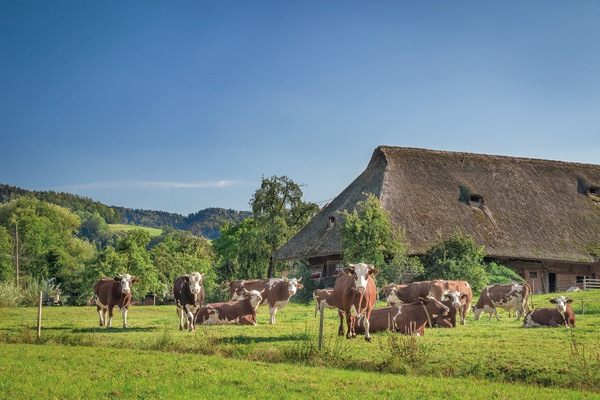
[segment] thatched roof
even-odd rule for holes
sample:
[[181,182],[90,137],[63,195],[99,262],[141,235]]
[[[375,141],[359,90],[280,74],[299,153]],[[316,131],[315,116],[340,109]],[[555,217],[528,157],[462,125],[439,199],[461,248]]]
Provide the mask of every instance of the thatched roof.
[[600,188],[600,166],[596,165],[511,157],[383,146],[375,150],[366,170],[325,208],[302,230],[273,254],[276,260],[287,260],[335,255],[341,252],[337,222],[332,228],[329,218],[341,219],[338,212],[346,209],[351,213],[357,203],[365,199],[363,192],[372,193],[382,201],[382,208],[390,212],[393,225],[406,229],[406,236],[415,254],[421,254],[442,236],[447,238],[459,227],[463,234],[468,234],[480,245],[484,245],[489,257],[585,262],[598,261],[589,249],[599,249],[600,241],[600,199],[592,194]]

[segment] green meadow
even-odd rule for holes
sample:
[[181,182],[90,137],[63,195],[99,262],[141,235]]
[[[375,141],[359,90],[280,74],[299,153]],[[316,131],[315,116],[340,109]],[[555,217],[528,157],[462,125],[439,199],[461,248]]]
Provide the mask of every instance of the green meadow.
[[[43,307],[41,337],[37,337],[37,308],[0,308],[0,398],[13,399],[38,398],[138,398],[276,398],[352,398],[453,399],[476,398],[487,399],[600,398],[600,290],[571,294],[577,318],[577,328],[521,329],[521,323],[500,310],[501,321],[475,320],[470,312],[466,325],[451,329],[427,329],[424,337],[409,337],[385,332],[373,334],[373,341],[367,344],[361,336],[351,341],[337,336],[339,320],[335,311],[325,310],[323,346],[319,348],[318,332],[319,318],[315,318],[314,305],[290,304],[278,312],[275,325],[268,325],[269,315],[267,308],[259,307],[258,326],[233,326],[199,327],[196,332],[179,331],[175,306],[131,306],[128,316],[129,329],[122,329],[121,313],[115,313],[112,328],[100,328],[95,307]],[[549,307],[549,295],[534,296],[535,307]],[[581,314],[582,300],[587,314]]]
[[109,224],[109,232],[126,232],[130,231],[134,229],[141,229],[145,230],[149,232],[151,236],[158,236],[162,233],[162,229],[139,226],[131,224]]

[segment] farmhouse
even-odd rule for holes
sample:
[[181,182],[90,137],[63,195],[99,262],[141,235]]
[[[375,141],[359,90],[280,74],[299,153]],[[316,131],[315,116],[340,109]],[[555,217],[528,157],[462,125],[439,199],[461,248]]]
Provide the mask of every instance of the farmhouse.
[[389,212],[393,226],[405,229],[412,254],[422,254],[441,237],[448,237],[458,228],[485,248],[489,258],[511,267],[531,284],[535,293],[557,292],[582,284],[584,278],[600,278],[600,165],[455,152],[384,146],[375,149],[367,168],[302,230],[273,254],[274,260],[306,259],[312,268],[318,269],[330,286],[335,278],[334,272],[342,267],[339,228],[340,212],[345,209],[351,212],[359,201],[365,200],[365,193],[372,193],[380,199],[383,209]]

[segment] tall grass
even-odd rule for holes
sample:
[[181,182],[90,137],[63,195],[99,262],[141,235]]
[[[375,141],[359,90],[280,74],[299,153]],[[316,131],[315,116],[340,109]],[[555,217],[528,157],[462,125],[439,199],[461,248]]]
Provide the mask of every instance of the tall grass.
[[23,298],[21,289],[15,286],[14,282],[0,282],[0,307],[15,307],[21,304],[22,298]]

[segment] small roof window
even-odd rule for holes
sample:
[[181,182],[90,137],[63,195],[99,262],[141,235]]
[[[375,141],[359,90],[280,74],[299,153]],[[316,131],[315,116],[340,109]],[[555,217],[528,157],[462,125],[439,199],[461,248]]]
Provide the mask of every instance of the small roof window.
[[590,187],[588,192],[590,196],[595,197],[600,197],[600,189],[597,187]]
[[483,205],[483,197],[479,195],[471,195],[469,199],[470,204],[472,207],[481,208]]
[[333,228],[335,225],[335,216],[333,215],[329,215],[327,219],[327,228],[328,230]]

